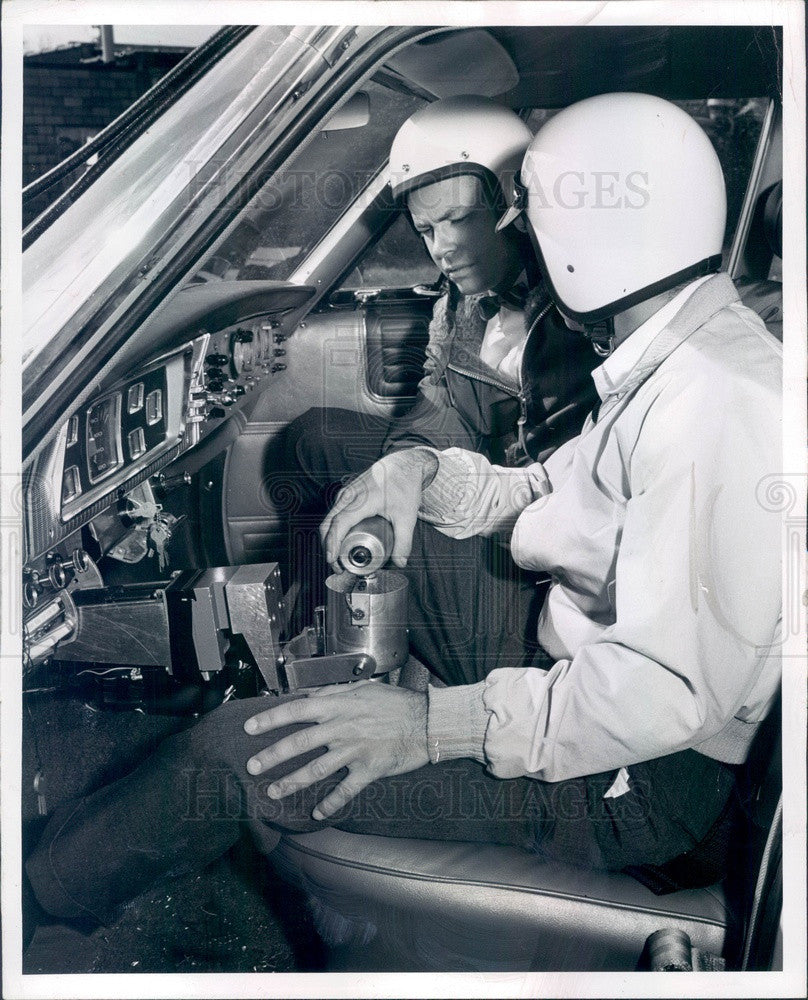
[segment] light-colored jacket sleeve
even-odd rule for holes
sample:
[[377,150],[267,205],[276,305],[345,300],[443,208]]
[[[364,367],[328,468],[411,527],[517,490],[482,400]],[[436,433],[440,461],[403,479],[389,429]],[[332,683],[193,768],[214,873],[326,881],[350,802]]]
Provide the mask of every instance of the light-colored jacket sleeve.
[[[746,728],[751,735],[776,690],[776,634],[781,601],[781,516],[761,501],[761,483],[780,467],[780,413],[776,397],[752,384],[725,384],[708,376],[695,385],[672,379],[649,410],[627,467],[631,492],[622,515],[622,533],[614,572],[613,619],[599,635],[547,670],[494,669],[480,685],[443,691],[430,707],[430,729],[441,737],[444,757],[451,755],[451,717],[457,707],[478,733],[486,716],[484,743],[476,755],[485,759],[492,773],[503,778],[525,775],[552,781],[606,771],[692,747],[731,762],[741,761],[750,738],[737,737],[737,754],[726,734]],[[519,521],[518,532],[524,542],[532,531],[547,530],[547,519],[529,509]]]
[[489,536],[510,531],[521,513],[535,500],[551,491],[550,481],[543,465],[539,463],[520,468],[509,468],[493,465],[481,454],[455,448],[439,452],[429,448],[438,460],[438,470],[431,484],[424,490],[419,517],[450,537],[465,538],[477,535]]

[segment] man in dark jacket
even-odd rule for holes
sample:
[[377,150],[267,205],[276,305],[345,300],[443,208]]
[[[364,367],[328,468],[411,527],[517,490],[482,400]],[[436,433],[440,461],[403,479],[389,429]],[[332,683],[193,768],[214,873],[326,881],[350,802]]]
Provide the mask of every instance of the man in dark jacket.
[[329,489],[363,471],[383,454],[417,445],[456,446],[478,451],[495,463],[516,466],[546,458],[560,445],[578,433],[597,397],[590,374],[598,359],[587,342],[567,329],[543,285],[528,235],[512,226],[498,233],[495,226],[512,194],[514,177],[533,135],[513,111],[484,98],[460,97],[437,101],[416,112],[398,131],[391,149],[389,171],[392,194],[406,208],[432,259],[445,276],[447,291],[434,305],[423,376],[412,410],[394,421],[362,419],[360,432],[356,413],[346,410],[313,408],[291,423],[285,434],[283,468],[294,478],[300,498],[299,514],[313,526],[329,508]]

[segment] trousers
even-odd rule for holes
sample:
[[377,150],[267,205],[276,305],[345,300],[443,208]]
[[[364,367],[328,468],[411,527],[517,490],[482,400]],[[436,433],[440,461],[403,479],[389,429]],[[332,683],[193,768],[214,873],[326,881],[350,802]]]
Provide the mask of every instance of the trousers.
[[[324,826],[310,818],[314,806],[345,773],[279,800],[269,799],[265,788],[281,774],[278,769],[257,777],[247,774],[246,761],[257,751],[295,728],[257,737],[244,733],[243,721],[268,707],[267,696],[225,703],[190,728],[164,741],[152,755],[118,780],[56,810],[25,866],[38,903],[53,916],[108,921],[119,906],[161,879],[197,870],[225,853],[247,828],[263,853],[270,853],[284,832],[307,832]],[[615,780],[615,770],[550,784],[527,778],[497,779],[472,760],[447,761],[373,783],[327,823],[351,832],[401,837],[497,843],[530,851],[542,857],[590,867],[618,870],[631,865],[660,864],[693,848],[705,836],[728,802],[736,780],[732,768],[689,749],[630,767],[629,790],[616,797],[603,797]],[[515,566],[508,549],[492,539],[452,540],[419,521],[406,573],[410,583],[410,646],[440,684],[475,684],[494,668],[512,666],[547,668],[552,663],[536,641],[537,621],[546,581]],[[318,751],[285,764],[286,771],[295,769]],[[318,502],[314,488],[309,502]]]

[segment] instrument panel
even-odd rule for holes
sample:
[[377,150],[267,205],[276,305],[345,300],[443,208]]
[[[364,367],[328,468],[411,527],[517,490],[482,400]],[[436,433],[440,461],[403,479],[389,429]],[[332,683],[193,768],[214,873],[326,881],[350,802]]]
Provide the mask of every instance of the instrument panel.
[[167,370],[160,367],[114,392],[94,402],[82,412],[73,415],[68,422],[65,443],[65,455],[61,497],[63,518],[73,504],[93,487],[118,471],[131,465],[164,442],[166,437]]
[[215,333],[201,332],[175,349],[154,358],[71,414],[51,446],[42,454],[29,475],[26,490],[28,513],[26,542],[29,559],[38,557],[98,514],[112,502],[200,442],[245,403],[254,390],[265,387],[269,379],[286,369],[285,349],[279,346],[285,339],[276,320],[266,318],[253,323],[226,328]]
[[63,523],[68,522],[120,483],[142,470],[146,465],[182,441],[189,413],[188,389],[191,381],[194,344],[189,344],[175,354],[159,360],[91,402],[69,418],[57,441],[57,450],[60,454],[59,516]]

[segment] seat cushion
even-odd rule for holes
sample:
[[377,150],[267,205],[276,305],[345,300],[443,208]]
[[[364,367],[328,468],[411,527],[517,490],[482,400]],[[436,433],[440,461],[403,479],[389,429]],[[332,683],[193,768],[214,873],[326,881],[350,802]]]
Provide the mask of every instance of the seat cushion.
[[626,875],[591,871],[542,861],[525,852],[501,846],[386,838],[325,830],[314,833],[284,837],[272,857],[279,873],[308,892],[320,913],[330,914],[332,934],[342,939],[335,951],[342,968],[383,970],[486,971],[500,970],[599,971],[635,969],[649,934],[665,926],[685,930],[694,946],[720,955],[733,921],[721,886],[683,891],[660,898]]

